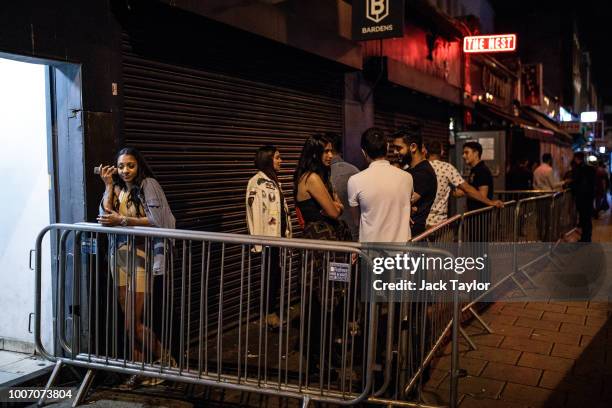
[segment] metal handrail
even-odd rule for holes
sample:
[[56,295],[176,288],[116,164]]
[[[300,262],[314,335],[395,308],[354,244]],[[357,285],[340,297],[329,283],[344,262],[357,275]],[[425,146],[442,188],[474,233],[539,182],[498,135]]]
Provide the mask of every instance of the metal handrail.
[[417,242],[421,241],[428,236],[460,219],[462,216],[461,214],[457,214],[453,216],[425,231],[416,237],[411,240],[411,242]]
[[514,194],[512,193],[521,194],[546,194],[559,191],[560,190],[549,190],[539,189],[535,189],[533,190],[496,190],[495,189],[494,194],[501,194],[499,193],[508,194]]

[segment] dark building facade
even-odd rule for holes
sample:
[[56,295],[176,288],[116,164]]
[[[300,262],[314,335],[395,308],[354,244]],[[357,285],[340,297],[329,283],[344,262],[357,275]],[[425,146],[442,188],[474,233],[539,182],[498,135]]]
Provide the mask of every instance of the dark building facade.
[[552,98],[558,98],[559,104],[566,109],[578,114],[584,110],[598,110],[597,96],[593,97],[594,87],[590,73],[590,65],[588,54],[581,43],[577,26],[575,19],[570,12],[561,7],[556,10],[552,9],[547,10],[547,19],[541,18],[541,14],[537,11],[527,12],[518,9],[513,12],[507,12],[496,14],[496,26],[499,31],[516,33],[518,38],[518,46],[517,51],[523,64],[543,63],[543,73],[544,93]]

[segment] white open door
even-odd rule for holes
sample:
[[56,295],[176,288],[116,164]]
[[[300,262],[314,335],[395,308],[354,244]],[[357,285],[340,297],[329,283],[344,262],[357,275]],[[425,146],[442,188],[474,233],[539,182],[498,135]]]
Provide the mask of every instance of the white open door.
[[[4,59],[0,59],[0,173],[4,181],[1,185],[0,240],[0,340],[4,349],[27,352],[33,349],[33,334],[29,332],[30,315],[34,310],[34,273],[30,268],[30,250],[34,248],[35,239],[39,231],[50,223],[50,181],[48,161],[46,102],[47,98],[45,87],[46,66]],[[53,351],[52,290],[49,255],[49,239],[46,238],[43,249],[43,283],[42,326],[43,342],[49,351]]]

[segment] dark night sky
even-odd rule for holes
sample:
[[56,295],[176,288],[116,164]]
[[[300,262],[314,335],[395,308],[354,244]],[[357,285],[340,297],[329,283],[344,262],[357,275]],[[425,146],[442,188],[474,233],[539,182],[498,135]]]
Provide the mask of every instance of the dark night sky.
[[577,18],[579,33],[582,47],[591,54],[593,80],[597,91],[603,98],[604,104],[612,104],[612,71],[610,63],[612,62],[612,3],[607,0],[584,0],[569,2],[555,2],[548,0],[490,0],[497,14],[519,16],[524,13],[535,12],[544,19],[551,10],[557,10],[561,9]]

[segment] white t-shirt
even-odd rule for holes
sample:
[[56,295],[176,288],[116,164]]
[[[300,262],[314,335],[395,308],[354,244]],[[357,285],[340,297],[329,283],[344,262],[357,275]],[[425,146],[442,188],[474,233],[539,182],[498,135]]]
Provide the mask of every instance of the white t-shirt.
[[554,190],[558,188],[562,185],[555,177],[553,168],[546,163],[541,163],[535,170],[533,176],[533,185],[535,189],[548,190]]
[[359,206],[361,211],[359,237],[359,242],[382,243],[407,243],[411,238],[410,224],[411,198],[413,191],[413,180],[410,174],[393,166],[386,160],[378,160],[371,163],[368,168],[350,177],[348,181],[348,202],[351,207]]
[[457,170],[452,164],[438,160],[431,160],[430,163],[435,172],[437,180],[437,193],[426,222],[428,226],[436,225],[442,222],[448,218],[448,202],[451,189],[451,185],[456,188],[465,181]]

